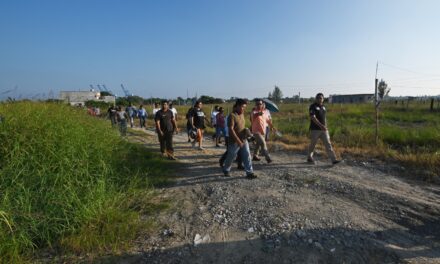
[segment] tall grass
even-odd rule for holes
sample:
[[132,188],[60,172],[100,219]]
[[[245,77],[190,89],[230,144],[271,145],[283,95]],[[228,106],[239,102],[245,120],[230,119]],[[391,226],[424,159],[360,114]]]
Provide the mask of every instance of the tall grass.
[[0,104],[0,115],[4,116],[4,121],[0,125],[0,261],[7,263],[19,262],[31,256],[34,249],[48,247],[55,247],[67,250],[109,249],[117,247],[134,236],[141,224],[139,210],[132,210],[133,192],[140,189],[147,190],[153,184],[160,184],[166,181],[163,170],[164,164],[142,148],[123,141],[116,130],[111,129],[109,123],[86,115],[82,110],[59,104],[20,102]]

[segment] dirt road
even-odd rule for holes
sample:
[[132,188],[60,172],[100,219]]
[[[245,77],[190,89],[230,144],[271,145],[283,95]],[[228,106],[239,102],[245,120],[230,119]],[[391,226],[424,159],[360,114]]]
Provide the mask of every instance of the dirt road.
[[[252,180],[246,180],[244,171],[238,171],[234,165],[230,178],[223,177],[217,160],[225,148],[215,148],[212,142],[206,142],[206,149],[202,151],[194,149],[186,141],[186,135],[177,135],[175,139],[176,156],[180,163],[175,183],[161,190],[161,197],[175,201],[172,209],[157,216],[164,227],[160,233],[141,239],[135,252],[118,260],[125,263],[418,263],[440,263],[440,186],[410,180],[385,172],[388,167],[373,161],[359,162],[347,161],[332,167],[322,156],[316,165],[306,164],[304,155],[286,152],[281,149],[272,150],[273,163],[267,165],[265,161],[254,162],[254,169],[259,178]],[[139,138],[148,148],[158,149],[157,139],[153,132],[147,131],[145,136]]]

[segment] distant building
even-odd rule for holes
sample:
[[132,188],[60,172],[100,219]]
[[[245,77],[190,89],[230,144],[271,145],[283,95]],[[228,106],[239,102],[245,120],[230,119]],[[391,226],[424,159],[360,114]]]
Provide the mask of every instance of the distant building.
[[115,96],[101,96],[100,92],[99,92],[92,90],[90,91],[61,91],[60,94],[60,100],[63,100],[71,105],[84,105],[86,101],[90,101],[90,100],[103,102],[110,103],[115,103]]
[[374,98],[374,94],[349,94],[345,95],[330,95],[329,98],[329,103],[363,103],[372,102]]

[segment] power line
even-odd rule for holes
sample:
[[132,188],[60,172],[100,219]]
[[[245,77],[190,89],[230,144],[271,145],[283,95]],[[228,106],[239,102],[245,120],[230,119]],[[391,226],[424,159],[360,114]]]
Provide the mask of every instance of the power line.
[[428,76],[434,76],[440,78],[440,75],[431,74],[423,73],[411,70],[397,66],[382,62],[383,61],[379,61],[379,62],[381,65],[397,69],[402,71],[409,72],[415,74],[423,75]]

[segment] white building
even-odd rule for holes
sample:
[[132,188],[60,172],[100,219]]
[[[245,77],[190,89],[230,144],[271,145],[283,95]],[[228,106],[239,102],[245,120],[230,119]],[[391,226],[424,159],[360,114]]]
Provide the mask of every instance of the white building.
[[92,90],[90,91],[61,91],[60,94],[60,100],[63,100],[73,106],[78,105],[84,105],[86,101],[90,101],[90,100],[103,102],[110,103],[115,103],[115,96],[101,96],[100,92]]

